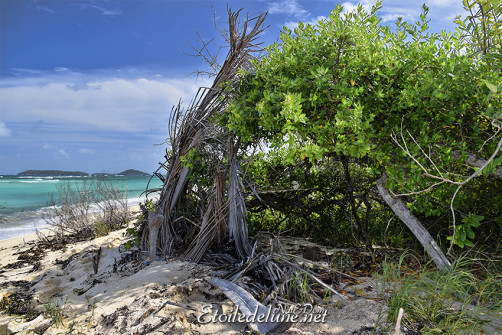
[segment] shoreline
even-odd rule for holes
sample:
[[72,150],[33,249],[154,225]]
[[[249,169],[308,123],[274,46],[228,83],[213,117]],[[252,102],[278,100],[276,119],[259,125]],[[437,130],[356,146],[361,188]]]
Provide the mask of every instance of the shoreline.
[[[17,255],[9,253],[3,252],[10,249],[18,248],[16,249],[20,250],[26,247],[31,247],[40,241],[39,235],[41,234],[46,237],[49,237],[53,235],[52,231],[50,230],[50,226],[48,226],[44,229],[42,229],[37,232],[27,234],[19,236],[11,237],[0,241],[0,267],[3,267],[8,264],[14,261]],[[132,214],[140,210],[139,204],[136,205],[128,206],[128,211]],[[118,230],[119,231],[125,229],[125,228]]]
[[[38,240],[38,233],[42,233],[46,236],[50,236],[50,226],[47,226],[37,232],[30,233],[23,235],[11,237],[4,239],[0,239],[0,251],[4,248],[10,248],[16,245],[25,244]],[[137,205],[128,206],[128,210],[132,213],[136,212],[140,210],[140,207],[138,203]],[[2,260],[0,259],[0,265]]]
[[[45,213],[49,213],[52,206],[60,202],[61,191],[57,188],[69,186],[77,191],[89,191],[91,187],[97,187],[91,179],[71,177],[59,178],[55,177],[20,177],[16,176],[12,178],[1,178],[0,183],[1,192],[0,193],[0,241],[14,237],[27,235],[47,228],[47,223],[43,218]],[[143,177],[139,176],[115,176],[98,179],[121,193],[121,198],[127,199],[129,206],[135,205],[147,199],[146,189],[152,190],[161,187],[161,181],[154,178],[152,181],[150,176]],[[150,193],[147,198],[158,198],[158,193]]]
[[[50,230],[50,226],[42,217],[43,210],[48,208],[46,207],[29,212],[32,213],[39,213],[39,216],[26,219],[21,219],[18,221],[11,222],[6,226],[0,225],[0,248],[2,247],[5,241],[12,239],[21,238],[25,236],[35,235],[36,237],[37,232],[44,233]],[[139,205],[147,199],[144,195],[143,197],[127,198],[129,212],[139,210]],[[148,199],[158,199],[158,195],[148,197]]]

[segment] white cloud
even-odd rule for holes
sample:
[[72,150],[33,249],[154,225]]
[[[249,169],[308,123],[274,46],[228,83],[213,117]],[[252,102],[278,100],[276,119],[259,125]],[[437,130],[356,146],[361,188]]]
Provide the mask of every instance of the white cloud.
[[381,16],[382,22],[383,23],[391,21],[395,21],[399,18],[401,17],[404,21],[413,21],[414,19],[414,17],[412,15],[408,14],[404,14],[398,13],[400,14],[386,14]]
[[84,80],[80,80],[79,82],[78,80],[71,84],[68,84],[67,87],[75,91],[84,90],[92,90],[99,89],[102,87],[92,82],[88,82]]
[[283,0],[281,1],[269,3],[268,10],[268,14],[282,14],[291,15],[298,18],[302,18],[307,17],[310,15],[307,10],[306,10],[295,0]]
[[19,75],[41,75],[42,73],[42,71],[38,70],[22,68],[12,68],[11,70],[14,74]]
[[465,17],[466,13],[463,7],[462,1],[452,0],[430,0],[426,1],[426,5],[430,8],[428,17],[439,21],[446,22],[452,22],[455,17],[460,15]]
[[65,149],[58,149],[57,152],[58,153],[65,158],[69,158],[70,157],[65,151]]
[[100,6],[95,4],[86,4],[81,3],[77,4],[78,8],[82,9],[87,9],[89,8],[98,10],[103,15],[110,16],[114,16],[122,14],[121,8],[117,7],[116,7],[112,9],[105,8],[104,6]]
[[436,30],[444,29],[446,25],[452,22],[453,18],[458,15],[464,14],[462,1],[454,0],[423,0],[425,1],[418,3],[408,2],[400,0],[388,0],[383,2],[382,9],[378,12],[378,16],[381,17],[383,22],[395,21],[399,16],[410,23],[413,23],[418,20],[420,15],[423,11],[422,4],[424,2],[429,8],[429,12],[427,18],[431,20],[432,24],[436,24],[437,26]]
[[66,153],[66,149],[62,148],[60,148],[52,144],[45,142],[44,143],[42,146],[43,149],[50,151],[53,153],[55,158],[60,158],[61,156],[65,158],[69,158],[70,157],[68,153]]
[[85,154],[89,154],[91,155],[95,154],[95,151],[91,149],[85,148],[81,148],[80,150],[79,148],[79,153]]
[[42,11],[52,14],[56,13],[56,11],[45,6],[35,5],[35,8]]
[[[328,18],[324,16],[319,16],[315,18],[308,21],[304,21],[302,22],[306,25],[317,26],[317,25],[320,20],[324,20]],[[298,21],[289,21],[291,22],[286,22],[284,25],[288,28],[292,30],[294,30],[294,28],[298,27],[299,23]]]
[[364,0],[360,1],[350,2],[345,2],[340,5],[343,7],[343,12],[346,13],[353,12],[357,10],[359,4],[362,5],[362,6],[365,11],[365,12],[370,13],[372,8],[375,4],[377,0]]
[[[400,17],[411,23],[417,20],[422,12],[422,3],[416,3],[399,0],[388,0],[383,2],[382,7],[376,14],[382,19],[382,23],[395,21]],[[430,7],[428,18],[432,18],[444,20],[448,17],[452,17],[453,13],[458,16],[461,6],[461,1],[451,0],[444,1],[442,0],[424,0],[426,5]],[[359,3],[367,13],[371,12],[372,7],[376,4],[376,0],[363,0],[359,2],[352,0],[342,3],[343,9],[344,7],[343,13],[347,13],[356,11]]]
[[460,3],[461,3],[461,1],[455,0],[428,0],[427,3],[427,4],[431,6],[444,7],[442,8],[449,7],[454,7]]
[[7,137],[11,136],[12,132],[11,131],[6,125],[4,122],[0,122],[0,137]]
[[[187,104],[201,84],[196,84],[194,79],[170,79],[153,76],[148,77],[122,78],[101,75],[97,76],[62,72],[61,75],[48,75],[43,78],[38,77],[18,78],[0,81],[0,98],[2,102],[2,117],[8,122],[18,122],[31,123],[35,120],[43,120],[50,124],[61,124],[77,126],[81,129],[95,129],[134,132],[147,131],[151,128],[167,123],[172,106],[177,104],[180,98]],[[42,79],[45,85],[38,85]]]
[[54,148],[54,146],[46,142],[43,144],[43,149],[50,150]]

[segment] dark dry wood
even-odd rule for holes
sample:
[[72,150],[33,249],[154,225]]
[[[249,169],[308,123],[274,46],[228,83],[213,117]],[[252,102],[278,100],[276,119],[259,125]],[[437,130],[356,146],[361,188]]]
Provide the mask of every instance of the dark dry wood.
[[97,255],[93,256],[93,264],[94,274],[97,274],[98,272],[99,265],[102,249],[101,247],[100,247],[97,252]]
[[441,269],[447,269],[451,267],[451,264],[429,233],[420,222],[410,211],[404,202],[399,198],[392,196],[390,192],[386,187],[387,175],[384,173],[381,178],[377,180],[377,188],[381,196],[398,217],[402,220],[415,236],[426,250],[428,254],[437,266]]

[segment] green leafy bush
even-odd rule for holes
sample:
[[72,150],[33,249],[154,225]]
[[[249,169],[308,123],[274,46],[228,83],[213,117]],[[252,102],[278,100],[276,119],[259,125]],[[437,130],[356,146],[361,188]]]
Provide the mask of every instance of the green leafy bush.
[[[501,114],[501,95],[497,93],[501,80],[502,59],[499,44],[493,43],[499,36],[500,27],[489,20],[491,11],[500,16],[500,7],[494,2],[486,1],[480,4],[484,17],[465,26],[465,31],[429,33],[426,5],[419,20],[413,25],[398,18],[394,27],[384,26],[376,14],[382,3],[377,3],[369,14],[360,5],[355,12],[347,13],[339,6],[326,18],[313,25],[301,23],[294,29],[285,28],[278,42],[267,47],[265,56],[254,61],[254,72],[243,73],[238,88],[240,93],[219,119],[219,123],[240,137],[245,144],[263,142],[269,147],[264,162],[271,162],[278,156],[282,161],[271,163],[277,180],[258,177],[259,171],[255,169],[256,184],[274,189],[281,184],[283,188],[295,188],[285,183],[303,173],[309,176],[300,185],[317,190],[307,195],[298,210],[314,198],[332,201],[327,217],[302,215],[301,219],[283,210],[290,228],[315,231],[322,223],[324,234],[343,225],[356,232],[367,245],[388,226],[389,216],[374,192],[374,183],[385,171],[389,178],[386,186],[395,194],[400,196],[430,232],[444,243],[451,232],[452,220],[449,203],[458,187],[474,170],[464,163],[470,153],[489,158],[497,147],[497,121]],[[502,216],[500,183],[487,176],[473,180],[459,191],[453,204],[454,213],[471,213],[474,208],[486,218],[474,238],[496,237],[499,227],[492,223]],[[490,30],[482,53],[473,26]],[[318,177],[328,170],[336,183]],[[253,226],[262,220],[258,211],[251,216]],[[279,214],[272,226],[284,225]],[[261,165],[263,176],[273,169]],[[500,163],[497,157],[490,170]],[[389,227],[399,232],[401,227]],[[266,211],[262,217],[271,215]]]

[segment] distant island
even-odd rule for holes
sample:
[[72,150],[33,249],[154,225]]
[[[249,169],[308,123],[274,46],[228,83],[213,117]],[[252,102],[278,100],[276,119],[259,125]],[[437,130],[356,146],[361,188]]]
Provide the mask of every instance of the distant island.
[[141,171],[132,169],[129,169],[122,172],[116,174],[118,175],[129,176],[148,176],[152,175]]
[[43,177],[65,176],[89,176],[89,174],[84,172],[78,171],[70,171],[50,170],[29,170],[18,173],[17,176],[22,176]]
[[92,174],[93,177],[108,176],[150,176],[150,174],[137,170],[132,169],[128,169],[119,173],[96,173]]
[[91,175],[87,173],[79,171],[72,171],[50,170],[29,170],[18,173],[17,176],[43,177],[69,176],[73,176],[86,177],[90,176],[94,177],[117,176],[129,176],[127,177],[136,176],[150,176],[150,174],[137,170],[132,169],[128,169],[119,173],[95,173]]

